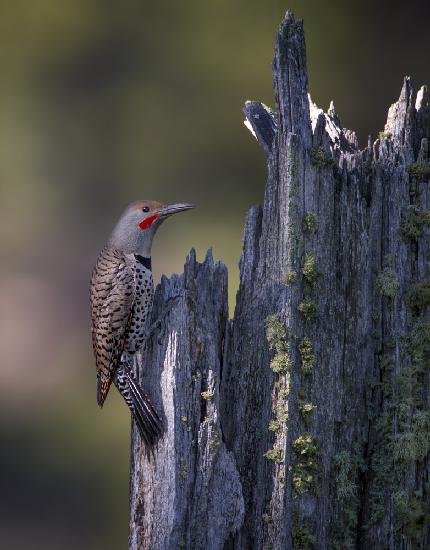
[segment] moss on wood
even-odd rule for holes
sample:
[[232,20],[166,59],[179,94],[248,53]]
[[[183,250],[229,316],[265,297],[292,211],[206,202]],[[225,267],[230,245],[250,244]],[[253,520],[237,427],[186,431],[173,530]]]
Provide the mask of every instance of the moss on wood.
[[411,356],[412,354],[413,365],[415,370],[418,374],[425,375],[429,369],[430,363],[430,321],[426,320],[419,320],[414,323],[411,331],[410,338]]
[[317,479],[318,473],[319,450],[314,439],[310,433],[304,433],[294,440],[292,445],[296,457],[296,461],[292,478],[293,489],[297,497],[309,492],[317,493],[319,488]]
[[288,409],[287,405],[283,402],[281,396],[279,396],[279,401],[277,402],[275,410],[276,410],[278,420],[282,423],[286,422],[288,418]]
[[430,448],[430,413],[426,410],[417,410],[412,417],[411,426],[409,430],[397,433],[393,438],[393,455],[396,460],[406,462],[422,461],[428,455]]
[[203,399],[208,401],[212,401],[214,397],[214,392],[212,391],[205,391],[200,393]]
[[313,165],[319,169],[332,167],[336,163],[332,155],[324,150],[322,147],[316,147],[311,150],[311,161],[312,165]]
[[314,286],[320,276],[320,273],[317,268],[315,254],[312,252],[306,254],[303,265],[302,272],[305,280],[310,286]]
[[356,467],[353,462],[350,451],[345,450],[341,450],[334,458],[336,489],[337,496],[339,500],[349,499],[355,496],[357,491],[356,476]]
[[273,358],[270,364],[270,367],[274,373],[285,374],[291,370],[291,364],[292,366],[291,360],[288,354],[284,353],[277,353]]
[[403,535],[409,539],[412,544],[412,548],[424,548],[427,530],[430,523],[430,506],[425,502],[421,491],[417,491],[412,495],[408,495],[405,491],[401,490],[394,495],[394,502],[396,518],[396,525],[397,529],[402,531]]
[[297,282],[298,278],[297,272],[293,271],[288,271],[284,276],[282,279],[282,283],[286,285],[292,285]]
[[[371,452],[370,469],[372,473],[372,483],[369,488],[369,507],[370,525],[378,524],[385,516],[387,506],[394,493],[398,493],[398,502],[395,507],[395,518],[398,529],[396,536],[414,543],[414,532],[419,534],[418,538],[424,541],[426,536],[421,523],[428,508],[428,497],[421,495],[411,495],[402,488],[405,477],[415,463],[423,463],[430,453],[430,409],[423,390],[427,382],[430,364],[430,320],[418,319],[413,324],[409,337],[403,340],[404,352],[410,352],[411,364],[402,365],[400,373],[396,374],[393,361],[388,359],[381,363],[382,386],[386,404],[375,424],[374,446]],[[405,512],[408,508],[413,511],[410,516]],[[391,368],[384,368],[386,363]]]
[[314,233],[317,229],[317,224],[316,219],[313,213],[309,212],[306,212],[303,218],[303,228],[306,233]]
[[408,174],[409,172],[410,177],[419,182],[425,181],[430,175],[430,161],[418,161],[409,165],[407,168]]
[[294,524],[292,532],[293,550],[314,550],[317,548],[316,544],[316,540],[307,527],[302,523],[298,522]]
[[334,525],[332,527],[332,540],[335,548],[354,549],[356,544],[360,502],[358,494],[358,479],[359,471],[364,469],[363,461],[361,457],[357,454],[344,449],[334,456],[333,463],[333,475],[336,494],[336,498],[339,509]]
[[405,216],[403,218],[400,228],[401,235],[404,241],[413,243],[418,241],[422,234],[424,228],[430,224],[430,211],[423,210],[414,205],[407,207]]
[[306,298],[299,304],[298,309],[299,311],[303,317],[305,321],[311,321],[315,319],[318,315],[318,310],[316,306],[309,298]]
[[288,345],[285,330],[280,317],[279,314],[274,314],[266,318],[265,324],[266,326],[266,336],[271,349],[275,350],[275,354],[270,363],[270,367],[275,373],[284,374],[288,373],[290,371],[292,363],[289,354]]
[[284,459],[283,457],[283,453],[282,449],[278,448],[272,448],[267,451],[264,455],[267,459],[271,460],[279,464],[283,463]]
[[313,414],[314,406],[311,402],[302,400],[299,400],[299,409],[306,430],[310,430],[311,427]]
[[266,331],[266,337],[268,341],[271,348],[277,351],[283,348],[286,344],[286,336],[285,329],[282,322],[279,314],[274,314],[267,317],[265,321]]
[[268,428],[270,432],[271,431],[275,432],[279,430],[280,430],[281,427],[278,421],[274,420],[270,420]]
[[387,266],[382,269],[378,276],[376,283],[378,291],[381,295],[386,297],[392,299],[397,295],[399,286],[396,275],[392,267]]
[[299,351],[301,360],[301,364],[302,370],[305,375],[311,375],[312,373],[315,362],[315,357],[313,353],[313,348],[311,340],[306,336],[300,341],[299,347]]
[[430,280],[426,280],[413,284],[409,290],[407,296],[407,302],[413,313],[413,314],[417,315],[424,309],[430,306]]

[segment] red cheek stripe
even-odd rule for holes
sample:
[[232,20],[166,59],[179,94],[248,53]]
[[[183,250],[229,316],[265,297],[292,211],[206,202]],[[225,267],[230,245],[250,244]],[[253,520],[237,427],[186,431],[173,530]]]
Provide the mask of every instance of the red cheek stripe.
[[141,222],[140,221],[139,226],[142,230],[145,229],[149,228],[155,220],[159,217],[158,214],[154,214],[146,218]]

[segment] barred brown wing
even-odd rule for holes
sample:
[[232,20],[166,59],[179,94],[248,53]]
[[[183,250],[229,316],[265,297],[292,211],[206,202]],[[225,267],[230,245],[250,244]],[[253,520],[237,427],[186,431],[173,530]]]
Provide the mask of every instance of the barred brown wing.
[[133,305],[135,298],[135,284],[133,271],[130,267],[125,256],[116,249],[106,247],[101,253],[94,269],[91,281],[90,293],[92,331],[92,338],[97,370],[97,399],[100,407],[105,400],[117,366],[123,350],[130,322]]

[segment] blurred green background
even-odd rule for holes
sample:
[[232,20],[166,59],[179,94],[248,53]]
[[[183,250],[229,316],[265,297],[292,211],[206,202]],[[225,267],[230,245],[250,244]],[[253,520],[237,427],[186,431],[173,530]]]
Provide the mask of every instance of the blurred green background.
[[95,402],[95,377],[89,334],[87,289],[90,272],[98,252],[124,205],[137,198],[196,202],[198,209],[164,224],[157,237],[153,258],[157,276],[181,271],[186,253],[195,246],[201,259],[208,246],[229,265],[231,301],[234,305],[242,231],[247,208],[262,200],[265,177],[265,157],[243,125],[241,109],[245,99],[259,99],[272,106],[271,62],[275,32],[286,8],[305,18],[312,99],[325,108],[333,97],[344,125],[356,129],[363,145],[383,127],[388,106],[397,99],[404,74],[411,74],[416,87],[428,79],[429,3],[410,0],[405,7],[392,2],[218,0],[173,2],[78,0],[0,1],[0,130],[1,358],[0,381],[0,547],[11,549],[125,549],[127,541],[129,414],[113,391],[101,414]]

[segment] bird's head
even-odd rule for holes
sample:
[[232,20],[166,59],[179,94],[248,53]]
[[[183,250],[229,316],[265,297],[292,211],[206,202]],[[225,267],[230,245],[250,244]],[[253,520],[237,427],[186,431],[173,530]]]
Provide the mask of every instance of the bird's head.
[[167,206],[155,201],[144,200],[131,203],[125,210],[121,216],[112,234],[109,242],[114,247],[126,254],[139,254],[145,257],[150,257],[152,242],[155,233],[165,219],[174,214],[191,209],[193,205],[182,203],[171,204]]

